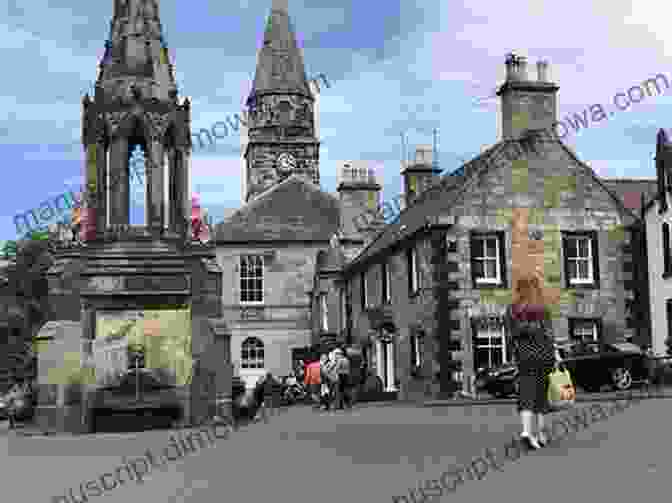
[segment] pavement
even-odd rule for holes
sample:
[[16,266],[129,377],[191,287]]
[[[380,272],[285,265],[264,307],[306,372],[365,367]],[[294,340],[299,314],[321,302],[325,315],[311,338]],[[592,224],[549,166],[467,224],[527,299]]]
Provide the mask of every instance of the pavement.
[[[409,488],[417,488],[420,481],[441,479],[441,475],[469,463],[488,448],[497,452],[520,431],[514,403],[472,407],[426,407],[405,403],[381,404],[363,404],[352,411],[316,412],[307,407],[294,407],[264,423],[251,424],[184,457],[151,470],[141,483],[129,482],[104,492],[104,502],[219,503],[229,500],[236,503],[293,502],[379,502],[420,503],[424,499],[416,491],[414,500],[409,495]],[[659,501],[663,495],[662,474],[671,472],[663,462],[670,459],[668,433],[672,401],[652,398],[642,401],[584,429],[564,435],[546,448],[511,461],[500,459],[501,471],[493,469],[481,477],[455,484],[455,491],[424,500],[433,503],[458,502],[508,501],[556,503],[574,501],[622,501]],[[4,465],[0,479],[3,489],[21,502],[83,502],[79,487],[148,452],[161,453],[171,442],[170,437],[183,437],[188,431],[155,430],[133,433],[110,433],[101,435],[25,437],[0,429],[0,455]],[[61,497],[72,487],[76,499]],[[90,492],[88,502],[95,503],[100,498]],[[585,403],[576,409],[609,403]],[[571,412],[553,414],[554,419]]]

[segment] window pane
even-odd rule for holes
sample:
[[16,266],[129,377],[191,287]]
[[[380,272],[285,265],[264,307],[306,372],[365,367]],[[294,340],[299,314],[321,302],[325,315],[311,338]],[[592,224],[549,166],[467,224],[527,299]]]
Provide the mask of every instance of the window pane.
[[567,241],[567,257],[570,258],[574,258],[577,256],[576,251],[576,238],[568,238]]
[[474,269],[474,274],[476,278],[483,278],[484,276],[484,264],[482,260],[477,260],[473,262],[472,266]]
[[496,278],[496,261],[492,260],[488,260],[485,264],[486,268],[486,278],[492,279]]
[[579,249],[579,256],[588,258],[589,254],[588,248],[589,240],[584,238],[583,238],[579,240],[578,239]]
[[589,279],[588,270],[588,262],[584,260],[578,262],[579,272],[579,278],[584,279]]
[[486,367],[490,366],[489,363],[489,353],[487,349],[480,348],[476,350],[474,365],[475,363],[475,368]]
[[497,246],[497,242],[496,239],[488,239],[487,242],[487,256],[491,258],[496,258],[497,256],[496,250]]
[[473,248],[472,252],[474,258],[482,258],[484,255],[484,240],[481,238],[475,238],[473,242]]
[[491,350],[491,357],[492,365],[495,366],[501,365],[503,362],[503,354],[502,350],[498,349],[495,349]]
[[576,279],[577,277],[577,265],[576,261],[569,261],[568,264],[568,275],[570,279]]

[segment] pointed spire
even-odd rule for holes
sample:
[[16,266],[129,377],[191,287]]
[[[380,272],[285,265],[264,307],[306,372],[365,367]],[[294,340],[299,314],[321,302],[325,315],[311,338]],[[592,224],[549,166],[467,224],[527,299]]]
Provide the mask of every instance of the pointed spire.
[[[105,43],[105,53],[101,61],[98,81],[106,90],[108,95],[127,97],[131,83],[138,83],[142,87],[152,87],[144,93],[162,100],[169,100],[170,90],[176,89],[175,83],[166,45],[163,38],[158,9],[158,0],[115,0],[113,18],[111,22],[109,39]],[[117,87],[120,79],[128,79],[128,84]]]
[[263,47],[260,49],[253,87],[247,101],[249,105],[256,95],[270,93],[287,93],[303,95],[312,98],[312,94],[308,85],[301,51],[298,46],[290,18],[289,18],[287,0],[273,0],[272,6],[265,30]]

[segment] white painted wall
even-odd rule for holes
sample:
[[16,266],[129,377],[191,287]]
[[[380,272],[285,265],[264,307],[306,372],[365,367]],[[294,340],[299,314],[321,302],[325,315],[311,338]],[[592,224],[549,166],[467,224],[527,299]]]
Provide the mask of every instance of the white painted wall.
[[[649,267],[649,276],[651,308],[652,344],[655,353],[665,353],[666,347],[664,342],[668,334],[668,328],[666,308],[666,301],[672,298],[672,278],[662,279],[664,267],[662,237],[662,224],[667,221],[672,227],[672,210],[661,215],[658,213],[659,205],[656,201],[648,211],[645,218],[646,222],[647,244]],[[668,202],[668,207],[672,202],[667,194]]]

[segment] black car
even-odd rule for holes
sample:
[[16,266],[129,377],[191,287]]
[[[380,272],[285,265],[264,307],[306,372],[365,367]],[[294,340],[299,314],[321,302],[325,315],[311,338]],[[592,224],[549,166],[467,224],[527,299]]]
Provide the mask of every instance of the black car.
[[617,390],[626,390],[631,388],[634,383],[646,381],[649,377],[649,360],[645,352],[638,346],[627,342],[617,343],[584,342],[573,345],[567,348],[560,348],[560,353],[576,385],[587,391],[599,391],[604,385],[608,385]]
[[[583,342],[559,348],[560,355],[563,359],[563,366],[569,370],[575,385],[589,392],[598,391],[607,384],[617,390],[626,390],[631,388],[634,383],[646,381],[649,377],[649,360],[645,352],[638,346],[626,342],[609,344],[596,342]],[[518,391],[518,371],[516,363],[507,363],[496,367],[479,369],[476,374],[476,387],[478,391],[484,391],[496,397],[507,397],[517,395]]]
[[182,417],[182,404],[177,390],[174,385],[163,382],[149,369],[141,368],[128,371],[119,378],[116,383],[96,389],[90,413],[92,417],[92,428],[95,432],[96,419],[102,416],[107,416],[119,413],[142,413],[146,415],[155,415],[167,416],[177,423]]
[[31,419],[35,412],[35,394],[31,386],[23,386],[25,387],[15,388],[5,393],[0,395],[0,419],[7,419],[10,412],[10,406],[13,410],[14,416],[17,420],[22,421]]
[[480,368],[476,373],[476,379],[475,383],[476,389],[480,392],[484,391],[498,398],[509,397],[518,393],[518,366],[514,363],[506,363],[496,367],[486,368]]

